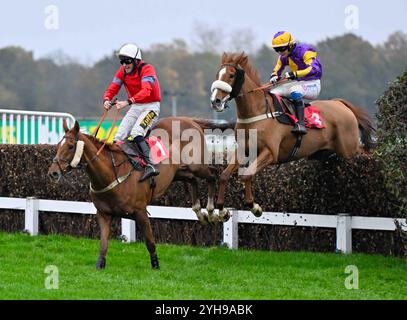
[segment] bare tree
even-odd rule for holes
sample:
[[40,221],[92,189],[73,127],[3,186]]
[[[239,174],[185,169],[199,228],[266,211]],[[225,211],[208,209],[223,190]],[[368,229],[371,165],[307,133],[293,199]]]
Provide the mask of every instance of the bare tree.
[[194,44],[200,52],[205,52],[218,53],[224,51],[226,42],[225,40],[226,38],[224,32],[222,28],[209,27],[200,22],[196,22],[194,28],[196,39],[194,42]]
[[239,52],[240,51],[244,51],[248,53],[252,53],[254,50],[254,44],[255,36],[253,32],[250,28],[245,28],[247,29],[239,29],[232,32],[230,36],[230,43],[229,48],[230,46],[231,51]]

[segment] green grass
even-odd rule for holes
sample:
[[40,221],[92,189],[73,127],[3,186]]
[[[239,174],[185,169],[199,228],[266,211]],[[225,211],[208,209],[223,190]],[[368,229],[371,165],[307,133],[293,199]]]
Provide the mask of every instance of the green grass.
[[[204,248],[158,244],[157,249],[161,267],[159,271],[151,271],[149,256],[143,243],[126,244],[111,239],[106,270],[97,272],[95,266],[100,242],[96,240],[55,235],[33,237],[20,233],[16,234],[0,233],[0,299],[178,299],[339,299],[407,299],[407,270],[406,261],[399,258],[360,254],[345,255],[298,252],[278,252],[239,250],[231,250],[216,247]],[[44,271],[47,265],[56,265],[59,270],[59,290],[46,290],[44,283],[48,275]],[[345,286],[345,280],[349,275],[344,272],[347,265],[356,265],[359,271],[359,289],[348,290]]]

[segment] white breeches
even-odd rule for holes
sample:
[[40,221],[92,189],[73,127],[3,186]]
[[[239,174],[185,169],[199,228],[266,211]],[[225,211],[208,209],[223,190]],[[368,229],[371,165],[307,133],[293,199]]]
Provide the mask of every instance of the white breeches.
[[117,141],[123,140],[130,136],[134,137],[139,136],[145,136],[150,128],[158,121],[160,110],[160,102],[152,102],[154,103],[138,104],[132,104],[126,114],[122,120],[117,132],[115,135],[114,140]]
[[283,97],[287,97],[292,98],[296,100],[304,98],[304,99],[311,100],[317,99],[320,93],[321,89],[321,84],[320,80],[311,80],[309,81],[294,81],[283,84],[276,87],[269,91],[272,93],[279,95]]

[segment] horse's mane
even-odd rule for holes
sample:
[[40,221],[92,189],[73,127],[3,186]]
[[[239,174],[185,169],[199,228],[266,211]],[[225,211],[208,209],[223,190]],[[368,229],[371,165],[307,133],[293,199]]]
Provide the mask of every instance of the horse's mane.
[[244,52],[240,53],[224,53],[222,57],[222,64],[226,63],[230,63],[240,65],[244,70],[249,77],[256,85],[260,86],[261,84],[261,79],[258,71],[253,67],[249,61],[248,55]]
[[[98,149],[104,144],[104,141],[100,140],[94,136],[82,133],[85,137],[91,141]],[[111,143],[107,142],[105,146],[109,151],[116,152],[122,151],[120,147],[113,143]]]

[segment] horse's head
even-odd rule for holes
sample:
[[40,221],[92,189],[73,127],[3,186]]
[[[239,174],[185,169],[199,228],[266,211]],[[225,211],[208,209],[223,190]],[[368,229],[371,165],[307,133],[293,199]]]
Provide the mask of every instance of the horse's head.
[[78,165],[80,161],[83,154],[84,146],[84,142],[79,139],[79,124],[76,120],[73,128],[69,129],[65,120],[64,119],[63,126],[65,132],[64,136],[57,146],[57,153],[48,171],[48,174],[53,180],[58,181],[64,173],[70,172],[74,168]]
[[227,106],[227,102],[237,97],[240,93],[242,89],[245,79],[245,72],[241,66],[247,63],[247,56],[242,53],[239,58],[234,61],[227,61],[228,56],[225,52],[222,58],[222,64],[220,67],[216,77],[217,79],[212,83],[211,90],[211,104],[213,109],[218,112],[222,112]]

